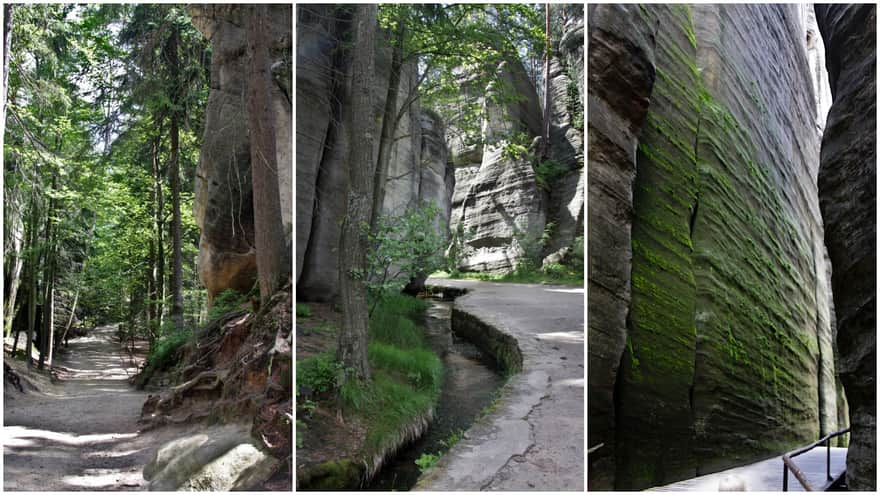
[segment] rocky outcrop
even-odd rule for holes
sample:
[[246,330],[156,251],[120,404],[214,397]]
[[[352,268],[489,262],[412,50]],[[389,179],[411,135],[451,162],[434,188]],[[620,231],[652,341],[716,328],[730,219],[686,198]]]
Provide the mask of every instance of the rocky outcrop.
[[[344,199],[347,189],[348,132],[345,115],[350,89],[350,53],[340,47],[340,41],[351,38],[350,14],[345,7],[326,5],[298,6],[297,29],[297,241],[297,297],[302,300],[333,301],[338,293],[338,248],[341,220],[344,214]],[[445,225],[449,217],[449,196],[447,191],[455,177],[451,168],[447,170],[444,127],[434,114],[424,111],[416,101],[404,110],[394,134],[382,210],[386,214],[399,214],[408,208],[431,200],[441,209],[438,223]],[[376,50],[376,74],[372,86],[376,112],[374,135],[381,136],[382,114],[388,92],[391,67],[391,52],[387,45]],[[415,64],[404,64],[397,101],[399,112],[412,93],[417,77]],[[374,157],[378,156],[379,139],[375,139]]]
[[179,438],[159,448],[144,470],[144,478],[149,481],[149,489],[153,491],[223,491],[260,490],[262,485],[273,473],[279,464],[278,460],[266,454],[254,445],[247,425],[212,426],[199,433]]
[[[210,40],[212,48],[211,75],[211,90],[206,109],[204,138],[196,175],[194,215],[201,232],[198,263],[200,279],[208,292],[209,302],[218,293],[230,287],[244,293],[252,288],[256,279],[250,154],[244,94],[247,74],[246,36],[243,19],[245,7],[238,5],[191,5],[189,9],[193,24]],[[271,40],[270,55],[273,76],[276,82],[271,88],[271,104],[275,120],[276,152],[281,213],[289,242],[292,228],[292,102],[290,96],[292,64],[291,6],[271,5],[266,37]],[[327,125],[318,120],[313,122],[316,127]],[[298,153],[310,153],[307,148]],[[309,91],[308,83],[303,89]]]
[[589,456],[589,488],[593,490],[613,490],[616,463],[614,391],[620,362],[626,343],[626,320],[630,299],[632,187],[636,171],[636,149],[640,130],[644,122],[655,77],[654,60],[654,24],[640,14],[636,5],[594,5],[589,6],[589,81],[588,85],[589,193],[589,241],[588,304],[590,315],[588,327],[589,376],[588,448],[601,447]]
[[828,73],[833,99],[822,141],[819,192],[825,228],[825,239],[833,269],[832,281],[837,324],[840,376],[847,395],[852,432],[847,458],[847,484],[851,490],[870,491],[876,490],[876,264],[876,105],[876,13],[875,4],[863,5],[816,5],[816,15],[826,48]]
[[[590,446],[607,443],[590,457],[592,488],[639,489],[701,475],[779,454],[817,440],[823,428],[837,428],[839,396],[835,378],[830,301],[816,182],[819,147],[816,104],[805,44],[806,28],[795,5],[702,5],[689,6],[592,7],[590,35],[590,225],[590,310],[590,395]],[[613,455],[613,482],[601,455]]]
[[552,20],[557,22],[561,33],[554,49],[555,56],[551,58],[549,87],[551,95],[551,120],[548,156],[557,170],[547,186],[547,217],[553,226],[542,254],[551,254],[570,246],[576,237],[583,236],[584,212],[584,137],[583,133],[584,105],[583,80],[584,72],[583,48],[584,44],[583,6],[557,4],[551,7]]
[[476,144],[469,144],[454,131],[449,145],[456,168],[450,230],[465,232],[466,246],[459,261],[461,271],[500,272],[511,271],[529,248],[527,244],[541,236],[546,220],[546,200],[538,185],[535,172],[527,156],[510,152],[508,146],[516,135],[522,133],[530,139],[541,134],[541,111],[536,93],[520,61],[503,62],[498,68],[499,85],[522,97],[513,101],[493,101],[490,86],[488,95],[463,103],[483,106],[481,132]]

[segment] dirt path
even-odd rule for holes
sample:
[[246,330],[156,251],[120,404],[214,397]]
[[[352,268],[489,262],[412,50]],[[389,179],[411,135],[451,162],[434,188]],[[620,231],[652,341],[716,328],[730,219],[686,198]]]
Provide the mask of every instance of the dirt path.
[[127,380],[137,369],[114,337],[115,326],[98,327],[86,337],[71,340],[69,348],[55,362],[61,381],[27,393],[7,392],[4,404],[4,491],[129,490],[143,490],[146,484],[141,472],[156,447],[179,434],[181,430],[168,428],[141,433],[136,422],[147,393],[130,388]]

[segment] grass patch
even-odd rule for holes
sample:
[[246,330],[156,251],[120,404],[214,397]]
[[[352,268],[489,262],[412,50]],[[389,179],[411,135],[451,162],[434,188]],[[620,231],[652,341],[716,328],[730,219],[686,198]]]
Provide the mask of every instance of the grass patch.
[[552,265],[551,269],[547,271],[527,269],[518,269],[505,274],[496,274],[473,272],[460,272],[454,277],[445,272],[438,272],[430,276],[437,278],[451,278],[506,283],[522,283],[583,286],[584,282],[583,271],[573,269],[565,265]]
[[302,303],[296,303],[295,307],[295,311],[296,317],[311,317],[311,311],[310,307],[306,304]]
[[174,329],[170,326],[166,326],[169,330],[152,343],[144,370],[137,378],[139,386],[143,387],[147,382],[156,372],[166,370],[177,362],[180,356],[178,350],[191,339],[193,334],[191,329],[187,328]]
[[422,313],[429,307],[429,303],[412,297],[398,294],[386,294],[378,303],[370,321],[370,342],[368,350],[373,379],[369,384],[353,381],[346,382],[340,391],[340,397],[345,408],[360,415],[368,420],[368,430],[365,448],[369,451],[375,452],[398,442],[405,429],[428,412],[439,398],[442,386],[443,368],[440,358],[427,347],[422,330],[410,319]]
[[[395,446],[412,435],[414,426],[423,420],[439,399],[443,380],[443,365],[439,357],[427,346],[423,332],[411,319],[424,312],[430,305],[425,301],[399,294],[386,294],[377,301],[369,325],[370,339],[368,353],[372,376],[368,383],[351,379],[343,381],[345,371],[332,350],[297,363],[297,403],[301,403],[308,394],[320,394],[327,400],[338,400],[333,407],[341,407],[345,414],[359,417],[365,420],[367,432],[363,449],[366,458],[370,458],[388,448]],[[331,399],[329,392],[335,392]]]

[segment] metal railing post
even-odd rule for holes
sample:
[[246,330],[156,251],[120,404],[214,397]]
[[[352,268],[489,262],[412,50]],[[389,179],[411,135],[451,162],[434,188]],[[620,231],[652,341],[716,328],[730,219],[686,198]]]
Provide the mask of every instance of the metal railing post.
[[826,442],[827,449],[826,450],[827,453],[826,458],[826,466],[827,480],[831,482],[832,478],[830,472],[830,445],[831,439],[830,436]]
[[787,493],[788,489],[788,468],[787,464],[783,463],[783,486],[782,491]]

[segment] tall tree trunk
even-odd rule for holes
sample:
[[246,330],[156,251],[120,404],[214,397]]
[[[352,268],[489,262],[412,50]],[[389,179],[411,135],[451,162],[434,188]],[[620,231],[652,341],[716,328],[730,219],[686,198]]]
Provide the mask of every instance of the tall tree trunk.
[[387,177],[394,137],[398,122],[397,116],[398,114],[397,103],[400,87],[403,52],[403,44],[405,37],[404,18],[402,14],[398,19],[398,26],[392,50],[391,70],[383,115],[381,137],[379,145],[378,160],[373,179],[373,197],[370,224],[371,231],[376,232],[378,219],[381,215],[385,194]]
[[3,53],[3,70],[2,93],[2,114],[0,116],[5,122],[5,114],[7,103],[7,94],[10,52],[13,22],[12,24],[13,5],[9,3],[4,4],[3,19],[4,38]]
[[545,2],[545,51],[544,74],[544,101],[543,124],[542,135],[543,133],[542,155],[546,158],[549,154],[550,143],[551,113],[550,76],[550,58],[551,54],[550,31],[550,4]]
[[155,318],[157,330],[161,329],[163,321],[165,290],[165,276],[164,219],[165,204],[164,200],[163,179],[164,175],[160,163],[159,156],[161,140],[161,133],[162,121],[158,123],[159,130],[153,142],[153,157],[154,191],[156,207],[155,213],[156,231],[156,268],[155,281],[156,287],[155,308]]
[[377,28],[377,4],[357,4],[354,21],[356,36],[353,51],[351,101],[347,114],[350,124],[350,147],[348,163],[349,183],[345,215],[342,223],[339,256],[340,297],[343,314],[343,320],[338,336],[337,359],[353,371],[356,378],[370,379],[370,370],[367,356],[368,334],[368,313],[365,282],[366,274],[366,251],[368,247],[368,231],[363,227],[369,225],[375,162],[373,155],[373,134],[374,120],[371,95],[371,85],[374,73],[375,35]]
[[58,344],[64,343],[66,347],[67,340],[67,336],[72,326],[72,324],[75,319],[75,312],[77,307],[78,299],[80,292],[80,287],[78,283],[75,293],[75,295],[71,310],[70,311],[70,315],[63,334]]
[[172,254],[173,258],[172,279],[172,299],[171,318],[177,328],[183,327],[182,261],[182,241],[180,203],[179,133],[179,122],[181,114],[178,108],[181,104],[181,87],[178,49],[179,41],[179,31],[176,26],[172,32],[168,48],[168,61],[172,81],[175,86],[172,91],[172,103],[175,108],[171,113],[170,130],[171,152],[170,174],[172,198]]
[[39,206],[36,196],[36,189],[34,189],[31,196],[30,209],[31,218],[28,226],[29,268],[28,309],[28,320],[27,339],[25,347],[26,355],[26,361],[29,368],[33,367],[32,361],[33,343],[36,320],[37,292],[37,279],[40,269],[40,249],[37,249],[38,239]]
[[250,138],[251,171],[253,187],[254,224],[257,266],[261,299],[264,303],[284,283],[290,274],[290,251],[286,245],[279,193],[274,123],[271,106],[271,88],[272,82],[268,49],[269,41],[266,37],[267,5],[250,6],[248,48],[250,57],[248,80],[248,107]]
[[[54,275],[55,249],[54,242],[55,238],[53,217],[56,204],[55,199],[50,199],[46,217],[46,224],[44,236],[45,240],[45,247],[44,280],[43,285],[44,289],[42,311],[42,328],[40,338],[40,351],[38,368],[43,370],[47,355],[51,367],[51,349],[53,332],[54,314]],[[52,184],[52,192],[57,187],[57,173],[53,173]]]
[[17,191],[7,191],[7,200],[17,205],[15,208],[6,208],[6,219],[8,223],[5,227],[11,230],[11,244],[6,245],[7,255],[6,253],[7,262],[11,264],[10,268],[6,275],[7,288],[4,311],[4,335],[9,336],[12,330],[12,325],[16,312],[17,296],[21,281],[23,262],[24,225],[22,217],[21,204],[21,199]]

